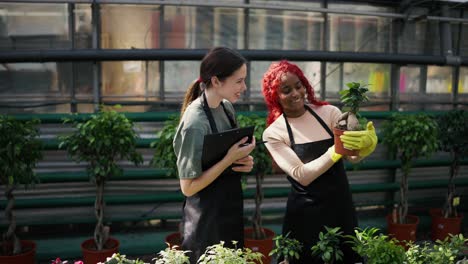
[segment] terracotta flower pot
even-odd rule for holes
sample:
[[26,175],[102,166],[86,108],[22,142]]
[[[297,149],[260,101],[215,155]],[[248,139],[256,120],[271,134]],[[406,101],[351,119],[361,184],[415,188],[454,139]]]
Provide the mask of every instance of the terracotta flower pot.
[[84,264],[95,264],[99,262],[105,262],[106,258],[111,256],[115,253],[119,253],[119,248],[120,242],[116,239],[110,237],[104,246],[104,249],[99,251],[96,249],[96,245],[93,238],[86,240],[81,244],[81,248],[83,257]]
[[178,246],[179,248],[181,247],[182,239],[180,232],[173,232],[175,233],[171,233],[166,236],[165,239],[166,244],[171,248],[174,246]]
[[[22,253],[15,255],[8,256],[4,256],[0,255],[0,263],[5,264],[33,264],[37,262],[35,262],[36,250],[36,243],[33,241],[25,240],[21,240],[22,252]],[[11,249],[13,245],[9,244],[5,244],[7,245],[0,244],[1,247],[6,247],[7,249]]]
[[359,152],[359,150],[351,150],[344,147],[340,137],[345,131],[346,130],[336,129],[338,128],[333,128],[334,137],[335,151],[337,153],[342,155],[351,156],[358,156]]
[[259,252],[263,254],[262,262],[265,263],[271,263],[271,257],[267,255],[270,253],[273,248],[273,239],[275,235],[275,234],[272,230],[265,228],[263,228],[264,231],[266,235],[266,238],[261,240],[257,240],[252,238],[253,237],[254,229],[252,228],[247,228],[245,229],[244,230],[244,246],[245,248],[249,248],[253,251],[255,252]]
[[432,219],[431,230],[431,239],[434,241],[439,240],[443,240],[451,234],[455,235],[461,233],[461,224],[463,216],[445,218],[442,214],[442,210],[438,208],[430,209],[430,214]]
[[388,233],[390,236],[395,238],[401,242],[400,245],[406,246],[404,241],[416,241],[416,237],[417,229],[419,222],[419,217],[412,215],[407,215],[407,223],[405,224],[394,223],[392,218],[392,214],[388,214],[386,218],[387,222]]

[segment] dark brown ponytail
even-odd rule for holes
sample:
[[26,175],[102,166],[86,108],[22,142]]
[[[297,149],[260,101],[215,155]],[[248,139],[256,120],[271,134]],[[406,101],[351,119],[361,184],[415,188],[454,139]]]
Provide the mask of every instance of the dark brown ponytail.
[[209,89],[211,86],[211,78],[216,76],[221,81],[222,81],[231,75],[248,61],[237,52],[229,48],[223,47],[215,47],[208,52],[204,57],[201,63],[199,77],[188,89],[185,95],[181,111],[181,116],[182,116],[189,104],[201,95],[200,85],[207,86],[203,89]]
[[189,104],[201,95],[200,82],[197,80],[195,80],[189,87],[185,95],[181,110],[181,112],[180,116],[182,116],[184,113]]

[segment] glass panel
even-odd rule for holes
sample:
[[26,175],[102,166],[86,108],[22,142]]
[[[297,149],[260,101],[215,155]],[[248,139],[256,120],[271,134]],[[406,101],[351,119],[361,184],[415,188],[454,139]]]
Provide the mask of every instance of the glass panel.
[[42,49],[59,49],[72,47],[68,37],[68,9],[66,4],[47,4],[43,3],[39,4],[17,3],[0,3],[0,50],[7,50]]
[[[262,82],[263,76],[268,69],[272,62],[262,61],[251,61],[251,67],[250,72],[251,74],[250,79],[251,99],[254,101],[263,101],[262,86]],[[321,87],[320,80],[320,62],[297,62],[291,61],[303,70],[305,76],[309,81],[313,88],[317,98],[320,98],[320,91]]]
[[158,6],[132,5],[101,5],[101,48],[106,49],[127,49],[138,48],[142,49],[155,48],[159,48],[159,37],[160,31],[159,20],[160,12]]
[[102,94],[104,100],[111,101],[150,101],[158,100],[159,96],[159,63],[156,61],[120,61],[116,62],[102,62]]
[[240,49],[244,48],[244,14],[243,9],[225,8],[214,8],[214,46],[225,46]]
[[319,13],[292,11],[267,10],[251,9],[249,19],[249,49],[273,49],[296,50],[318,50],[322,49],[321,39],[323,28],[323,16]]
[[420,91],[420,75],[421,67],[419,66],[405,66],[400,68],[400,76],[399,91],[401,94],[408,93],[419,93]]
[[423,109],[423,107],[426,95],[421,89],[420,85],[421,75],[421,71],[424,66],[412,65],[406,66],[400,68],[399,94],[400,110],[419,110]]
[[[439,25],[437,21],[418,20],[416,21],[407,21],[401,25],[402,27],[401,33],[399,41],[398,52],[400,53],[415,54],[440,55],[440,48]],[[430,12],[425,8],[414,8],[412,11],[412,15],[426,15]],[[430,40],[437,40],[435,41],[428,41]]]
[[346,88],[346,83],[353,82],[360,82],[368,85],[369,90],[370,104],[377,105],[376,108],[368,107],[363,107],[363,110],[387,110],[390,97],[390,75],[391,65],[387,64],[354,63],[353,63],[327,63],[327,72],[326,99],[336,103],[339,103],[339,91]]
[[[2,64],[0,67],[0,105],[3,106],[1,111],[14,112],[71,112],[70,102],[74,98],[78,104],[92,102],[92,63],[83,62],[79,63],[59,62],[57,63],[30,63]],[[72,87],[74,81],[75,94],[73,95]],[[72,73],[73,69],[75,73],[73,77]]]
[[[192,7],[186,7],[164,6],[164,16],[163,39],[165,48],[185,48],[192,44],[190,40],[191,37],[194,37],[193,30],[193,25],[191,28],[191,23],[190,19],[195,16],[195,12],[196,8]],[[155,37],[159,40],[160,37],[158,33]],[[158,18],[158,24],[159,22],[159,16]]]
[[164,95],[166,100],[171,101],[181,101],[184,97],[186,91],[189,86],[194,80],[198,78],[200,65],[201,61],[164,61]]
[[444,94],[448,94],[447,93],[451,94],[452,90],[452,67],[447,66],[443,67],[435,66],[428,66],[427,75],[427,80],[426,93]]
[[468,94],[468,67],[461,67],[460,69],[459,78],[459,82],[458,93],[461,94]]
[[87,49],[92,48],[92,14],[91,5],[87,4],[76,4],[74,12],[75,16],[75,33],[74,40],[76,49]]
[[[468,56],[468,24],[464,23],[463,23],[461,28],[462,28],[461,34],[459,36],[461,37],[460,48],[460,55],[463,56]],[[463,17],[464,19],[468,19],[468,11],[465,10],[464,13]],[[458,39],[456,38],[455,38],[453,39]]]
[[[335,51],[375,52],[390,52],[390,31],[392,24],[392,20],[388,18],[369,16],[358,16],[338,14],[329,14],[330,50]],[[383,12],[392,12],[392,9],[384,7],[358,5],[355,3],[349,4],[343,3],[345,4],[330,4],[328,8],[364,11]]]
[[463,108],[468,110],[468,67],[462,67],[460,68],[459,79],[458,98],[458,102],[460,102],[464,103]]

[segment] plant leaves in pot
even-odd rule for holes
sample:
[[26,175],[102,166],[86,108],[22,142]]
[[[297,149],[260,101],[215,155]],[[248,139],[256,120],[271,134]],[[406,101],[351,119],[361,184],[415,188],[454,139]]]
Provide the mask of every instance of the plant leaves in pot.
[[2,135],[0,139],[0,184],[4,186],[4,192],[6,199],[4,214],[8,224],[6,231],[2,234],[2,240],[0,246],[0,263],[13,263],[30,264],[35,263],[36,245],[34,241],[25,240],[21,240],[15,235],[16,225],[16,218],[13,211],[14,207],[14,189],[21,184],[25,187],[33,186],[38,180],[33,170],[38,162],[42,157],[42,142],[38,139],[39,133],[37,126],[40,120],[22,121],[4,115],[0,115],[0,134]]
[[370,101],[366,93],[368,92],[368,88],[364,85],[358,82],[351,82],[346,84],[348,88],[340,91],[340,100],[343,105],[343,110],[345,110],[333,128],[335,148],[335,152],[339,154],[350,156],[356,156],[359,154],[359,150],[351,150],[344,147],[342,141],[341,143],[340,136],[346,131],[352,131],[365,130],[365,128],[367,121],[366,119],[361,117],[359,113],[359,109],[362,103]]
[[75,129],[72,134],[59,137],[60,143],[59,148],[65,148],[70,156],[78,162],[82,161],[87,162],[87,173],[96,189],[96,195],[94,207],[96,222],[94,234],[94,238],[86,240],[82,244],[83,259],[85,263],[95,263],[104,261],[114,253],[118,253],[119,241],[109,236],[109,227],[104,225],[104,188],[107,181],[111,177],[117,177],[123,174],[123,170],[117,162],[121,160],[127,160],[137,165],[141,164],[143,161],[142,155],[136,150],[136,141],[138,137],[137,133],[133,130],[133,124],[125,115],[114,110],[110,110],[106,111],[101,109],[99,112],[91,115],[90,119],[84,122],[73,121],[71,118],[65,120],[65,124],[71,122]]

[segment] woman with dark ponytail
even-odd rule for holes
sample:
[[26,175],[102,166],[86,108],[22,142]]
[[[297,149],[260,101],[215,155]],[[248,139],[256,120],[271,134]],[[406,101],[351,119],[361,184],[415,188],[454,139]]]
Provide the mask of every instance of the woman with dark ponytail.
[[177,159],[178,173],[182,192],[186,197],[183,210],[183,234],[182,249],[190,251],[190,263],[195,263],[204,252],[206,247],[224,241],[227,246],[233,247],[231,241],[237,241],[237,247],[243,247],[243,199],[240,172],[251,172],[253,165],[253,158],[249,155],[255,146],[255,139],[246,146],[239,146],[247,142],[248,138],[244,138],[232,146],[222,160],[209,168],[202,168],[201,154],[205,135],[232,129],[237,127],[234,109],[232,103],[236,102],[246,89],[245,79],[247,72],[246,61],[239,53],[224,47],[212,48],[206,55],[201,62],[199,78],[189,88],[185,96],[181,112],[181,118],[173,144]]

